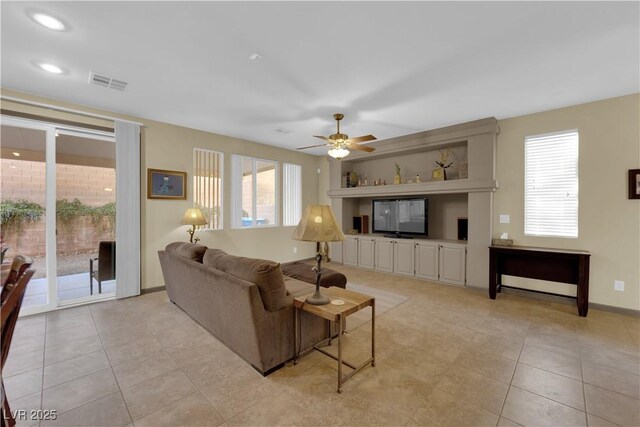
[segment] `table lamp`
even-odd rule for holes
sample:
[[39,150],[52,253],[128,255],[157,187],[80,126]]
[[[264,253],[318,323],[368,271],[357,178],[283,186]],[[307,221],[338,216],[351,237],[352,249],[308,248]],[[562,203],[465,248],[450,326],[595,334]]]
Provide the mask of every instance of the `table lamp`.
[[[330,206],[326,205],[310,205],[306,207],[303,216],[293,234],[293,239],[302,241],[317,242],[332,242],[341,241],[345,239],[343,232],[338,226],[333,212]],[[321,250],[316,253],[316,266],[312,268],[316,273],[316,279],[315,283],[316,289],[314,295],[306,299],[306,302],[313,305],[324,305],[329,303],[330,299],[320,293],[320,281],[322,272],[321,263],[323,255]]]
[[[185,213],[182,219],[182,224],[188,225],[192,225],[192,227],[186,231],[190,234],[190,243],[194,243],[194,238],[193,237],[195,232],[196,226],[209,224],[208,223],[201,210],[197,208],[189,208]],[[201,239],[196,238],[195,243],[196,243]]]

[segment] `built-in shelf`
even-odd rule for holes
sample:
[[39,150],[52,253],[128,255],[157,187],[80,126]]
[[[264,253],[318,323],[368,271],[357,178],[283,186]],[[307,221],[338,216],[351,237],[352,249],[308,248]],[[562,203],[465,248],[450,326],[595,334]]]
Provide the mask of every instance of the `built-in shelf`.
[[480,180],[458,179],[459,180],[439,181],[432,181],[420,183],[358,187],[337,189],[328,191],[328,196],[332,198],[356,198],[386,196],[404,196],[438,194],[453,194],[494,191],[498,188],[498,182],[495,180]]

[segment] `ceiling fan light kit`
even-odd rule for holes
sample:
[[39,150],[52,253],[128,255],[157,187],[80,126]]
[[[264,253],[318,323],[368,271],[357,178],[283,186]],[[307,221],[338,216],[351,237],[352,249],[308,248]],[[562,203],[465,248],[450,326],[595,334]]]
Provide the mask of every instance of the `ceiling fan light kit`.
[[328,150],[328,155],[334,158],[339,160],[342,159],[350,154],[350,152],[348,149],[340,147],[335,147],[337,148],[332,148]]
[[326,143],[322,144],[298,148],[300,150],[325,146],[331,147],[328,151],[328,155],[336,159],[341,159],[350,154],[350,149],[368,152],[373,152],[375,148],[358,144],[365,142],[372,141],[378,139],[372,135],[366,135],[349,139],[348,135],[340,132],[340,122],[344,117],[344,115],[340,113],[335,113],[333,116],[337,123],[337,129],[336,133],[328,136],[329,137],[314,135],[314,137],[322,139],[326,141]]

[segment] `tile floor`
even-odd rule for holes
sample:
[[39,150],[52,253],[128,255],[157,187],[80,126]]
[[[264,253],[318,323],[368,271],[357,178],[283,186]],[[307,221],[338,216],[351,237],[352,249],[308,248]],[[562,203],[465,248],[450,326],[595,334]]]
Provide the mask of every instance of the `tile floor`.
[[[639,319],[591,309],[588,318],[578,318],[574,305],[538,301],[504,293],[492,302],[485,293],[333,265],[360,284],[411,297],[407,301],[379,316],[376,323],[377,367],[366,369],[345,384],[343,395],[336,394],[336,367],[333,361],[316,352],[305,355],[297,366],[289,364],[265,379],[168,301],[165,291],[119,301],[112,301],[20,319],[4,375],[12,409],[57,409],[58,419],[41,425],[87,426],[348,425],[547,425],[636,426],[640,424]],[[368,353],[369,322],[346,335],[346,356],[355,361]],[[21,421],[19,425],[38,425],[35,421]]]

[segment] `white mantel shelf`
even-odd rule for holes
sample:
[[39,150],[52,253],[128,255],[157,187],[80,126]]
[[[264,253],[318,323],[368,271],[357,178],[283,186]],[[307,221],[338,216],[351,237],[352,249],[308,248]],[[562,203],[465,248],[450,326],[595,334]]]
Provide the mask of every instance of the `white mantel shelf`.
[[457,179],[458,180],[440,181],[434,181],[418,183],[391,185],[344,188],[333,190],[329,190],[327,193],[330,198],[358,198],[388,196],[394,197],[419,195],[465,193],[484,192],[494,192],[498,187],[498,182],[495,180],[479,180]]

